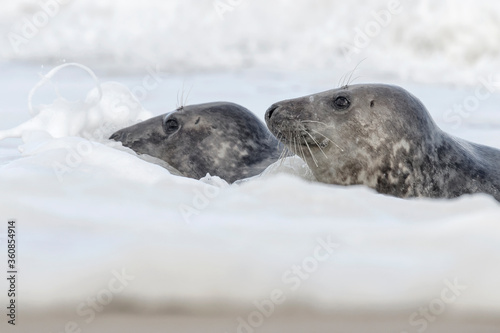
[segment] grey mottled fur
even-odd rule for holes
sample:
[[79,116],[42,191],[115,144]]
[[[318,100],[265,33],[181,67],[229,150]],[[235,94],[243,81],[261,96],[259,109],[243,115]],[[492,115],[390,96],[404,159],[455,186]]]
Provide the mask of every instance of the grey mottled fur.
[[[216,102],[203,104],[186,106],[169,113],[158,116],[116,132],[109,138],[118,141],[140,154],[146,154],[160,159],[166,162],[186,177],[198,179],[203,177],[208,173],[231,182],[259,174],[269,165],[277,161],[284,147],[269,131],[263,122],[247,109],[237,104],[225,102]],[[179,129],[171,133],[165,130],[165,122],[174,118],[179,125]]]
[[[347,185],[361,184],[366,185],[382,193],[404,198],[409,197],[453,198],[464,194],[488,193],[500,202],[500,150],[459,139],[445,133],[434,122],[425,107],[418,99],[402,88],[388,85],[372,84],[362,84],[349,86],[295,99],[275,103],[266,111],[266,121],[269,128],[281,141],[305,160],[319,181],[332,184]],[[351,104],[344,110],[334,103],[338,97],[345,97]]]

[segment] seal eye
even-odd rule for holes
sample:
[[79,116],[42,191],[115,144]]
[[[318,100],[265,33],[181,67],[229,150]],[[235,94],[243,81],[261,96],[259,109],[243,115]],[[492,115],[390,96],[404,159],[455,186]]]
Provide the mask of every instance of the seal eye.
[[336,109],[343,110],[349,107],[350,106],[350,102],[347,98],[343,96],[338,96],[334,101],[334,105]]
[[164,124],[164,129],[167,134],[170,134],[174,132],[179,129],[179,124],[177,120],[173,119],[168,119]]

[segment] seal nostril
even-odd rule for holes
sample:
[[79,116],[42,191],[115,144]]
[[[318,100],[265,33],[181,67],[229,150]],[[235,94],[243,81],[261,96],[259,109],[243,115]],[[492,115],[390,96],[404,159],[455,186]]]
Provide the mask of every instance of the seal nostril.
[[121,136],[122,138],[121,132],[117,131],[119,132],[116,132],[109,137],[109,140],[121,141]]
[[268,109],[267,114],[268,119],[272,119],[271,118],[273,114],[279,107],[278,105],[273,105],[275,106],[272,106]]

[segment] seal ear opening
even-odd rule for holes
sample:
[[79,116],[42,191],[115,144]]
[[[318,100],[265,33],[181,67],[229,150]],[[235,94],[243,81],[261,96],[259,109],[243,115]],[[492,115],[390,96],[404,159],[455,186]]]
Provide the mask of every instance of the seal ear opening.
[[372,100],[370,103],[370,107],[374,108],[373,107],[375,106],[375,102]]

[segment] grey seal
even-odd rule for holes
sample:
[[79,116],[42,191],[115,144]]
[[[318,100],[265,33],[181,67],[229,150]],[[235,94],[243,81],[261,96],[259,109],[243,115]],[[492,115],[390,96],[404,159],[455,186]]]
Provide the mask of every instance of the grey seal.
[[247,109],[242,106],[228,102],[215,102],[203,104],[184,106],[173,111],[120,130],[111,135],[110,140],[121,141],[123,145],[130,148],[139,154],[146,154],[164,161],[187,177],[198,179],[203,177],[208,173],[213,176],[217,176],[231,183],[239,180],[257,175],[279,159],[285,148],[270,132],[262,121]]
[[460,139],[443,132],[435,123],[424,105],[413,95],[401,87],[379,84],[357,84],[273,104],[266,112],[265,120],[272,133],[291,150],[304,159],[318,181],[338,185],[365,185],[381,193],[403,198],[415,197],[454,198],[464,194],[487,193],[500,202],[500,150]]

